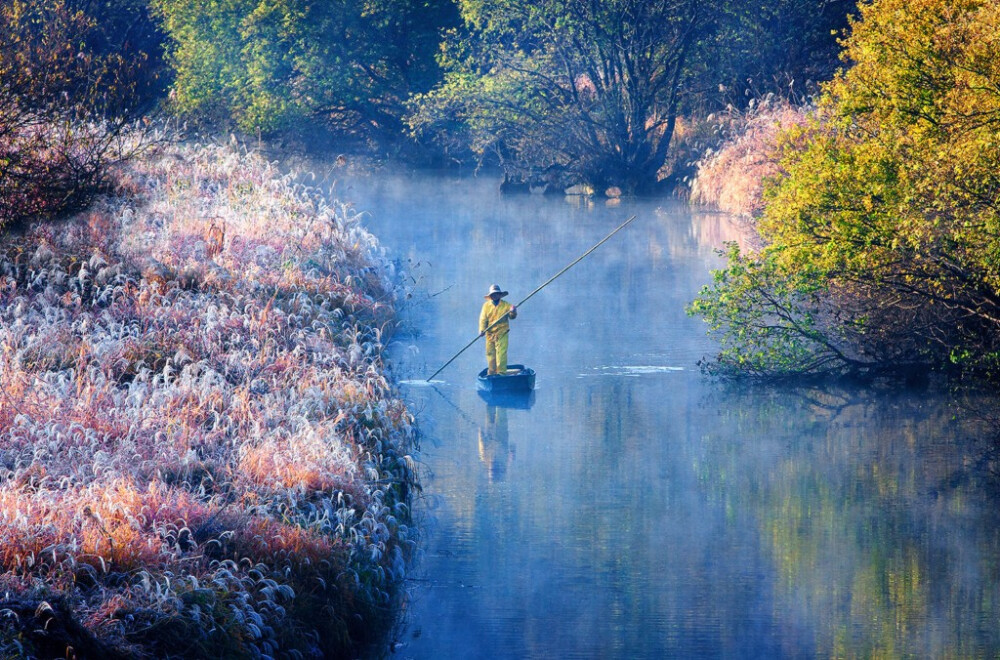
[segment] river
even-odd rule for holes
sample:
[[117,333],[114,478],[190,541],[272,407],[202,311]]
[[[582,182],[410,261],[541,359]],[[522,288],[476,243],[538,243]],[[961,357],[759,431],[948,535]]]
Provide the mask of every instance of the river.
[[[738,236],[737,226],[723,215],[698,211],[672,201],[625,201],[616,205],[576,198],[499,195],[494,179],[377,174],[337,177],[333,194],[369,212],[365,223],[412,275],[413,293],[391,352],[396,376],[420,426],[422,491],[414,508],[422,534],[395,658],[589,658],[879,656],[996,656],[1000,651],[1000,517],[996,446],[965,401],[932,391],[895,388],[776,387],[728,384],[703,376],[696,363],[715,349],[702,320],[686,317],[684,309],[720,263],[715,250]],[[510,359],[537,370],[537,392],[514,408],[492,405],[477,395],[474,376],[485,363],[481,341],[442,372],[432,387],[421,382],[476,335],[479,308],[490,285],[498,282],[516,303],[633,213],[637,221],[528,302],[512,325]]]

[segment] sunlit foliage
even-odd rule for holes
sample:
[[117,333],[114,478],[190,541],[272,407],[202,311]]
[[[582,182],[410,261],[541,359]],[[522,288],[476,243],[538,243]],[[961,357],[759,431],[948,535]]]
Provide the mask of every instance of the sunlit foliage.
[[757,254],[730,253],[730,267],[717,273],[715,286],[705,291],[692,307],[725,335],[720,366],[764,373],[789,373],[833,371],[874,372],[954,364],[995,374],[1000,343],[1000,220],[998,213],[1000,140],[1000,6],[978,0],[881,1],[864,6],[845,47],[849,69],[828,85],[810,124],[787,133],[781,166],[787,174],[772,187],[759,228],[767,246]]
[[697,171],[690,190],[690,200],[699,204],[711,205],[723,211],[748,218],[758,217],[764,209],[763,191],[764,181],[781,174],[777,144],[781,132],[806,123],[806,108],[794,106],[785,99],[768,94],[759,102],[753,101],[745,112],[731,107],[725,112],[709,115],[707,120],[722,138],[719,148],[705,151],[697,164]]
[[314,2],[306,0],[223,0],[207,3],[196,0],[152,0],[170,37],[169,59],[177,74],[173,94],[175,108],[185,114],[234,119],[243,129],[269,131],[293,127],[297,122],[317,120],[337,130],[363,136],[399,133],[404,101],[411,93],[425,91],[439,79],[435,58],[440,30],[455,20],[455,8],[448,1],[383,0]]
[[0,617],[0,655],[49,653],[53,643],[76,649],[102,647],[130,657],[264,657],[281,653],[311,657],[353,656],[376,635],[404,571],[412,461],[407,454],[413,422],[382,373],[381,355],[391,324],[396,276],[350,207],[326,205],[319,194],[280,176],[261,158],[218,147],[169,146],[117,171],[118,192],[99,199],[91,211],[60,225],[36,224],[23,236],[8,238],[0,255],[0,575],[5,611],[26,615]]

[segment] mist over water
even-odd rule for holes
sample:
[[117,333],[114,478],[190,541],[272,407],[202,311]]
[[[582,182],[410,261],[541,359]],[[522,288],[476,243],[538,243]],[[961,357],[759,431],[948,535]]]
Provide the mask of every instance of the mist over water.
[[[981,428],[946,396],[915,391],[784,388],[727,385],[702,376],[695,362],[715,349],[700,320],[687,317],[683,310],[721,262],[714,250],[739,235],[728,218],[667,201],[624,202],[615,206],[559,197],[500,197],[495,180],[382,174],[339,178],[334,195],[370,212],[366,223],[417,281],[391,353],[395,372],[421,428],[422,495],[415,505],[423,536],[398,656],[417,658],[500,657],[660,658],[666,656],[792,657],[806,655],[995,655],[1000,652],[1000,543],[995,455]],[[508,406],[490,405],[475,390],[475,374],[486,364],[481,340],[427,385],[425,379],[477,334],[478,310],[490,285],[497,282],[517,302],[635,212],[636,222],[527,303],[511,326],[510,360],[532,366],[538,374],[534,397]]]

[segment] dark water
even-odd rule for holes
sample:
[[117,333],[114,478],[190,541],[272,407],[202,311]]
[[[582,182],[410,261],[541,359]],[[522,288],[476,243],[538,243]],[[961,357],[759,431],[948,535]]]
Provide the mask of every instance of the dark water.
[[[994,444],[970,412],[943,395],[919,391],[738,387],[709,380],[695,363],[714,349],[700,320],[685,317],[684,308],[719,262],[713,250],[737,234],[726,218],[669,202],[608,205],[539,197],[500,198],[493,180],[412,179],[381,176],[338,181],[338,195],[372,211],[368,224],[391,253],[408,265],[418,282],[404,320],[413,334],[399,336],[393,351],[397,375],[422,427],[423,495],[416,510],[424,532],[398,658],[590,658],[870,656],[997,656],[1000,652],[1000,522]],[[638,221],[530,301],[512,325],[511,360],[532,365],[538,372],[537,393],[518,407],[490,406],[475,391],[474,375],[484,364],[482,342],[457,359],[430,388],[419,383],[475,336],[479,307],[490,284],[497,282],[517,301],[634,212]]]

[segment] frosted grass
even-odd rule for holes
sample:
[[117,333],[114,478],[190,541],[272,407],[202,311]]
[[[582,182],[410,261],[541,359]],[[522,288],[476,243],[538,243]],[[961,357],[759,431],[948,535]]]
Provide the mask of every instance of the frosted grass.
[[[396,269],[350,207],[325,201],[316,190],[294,183],[258,156],[219,146],[175,144],[157,150],[119,173],[119,189],[87,213],[64,223],[32,226],[23,237],[4,237],[0,264],[0,581],[9,599],[65,598],[79,622],[114,648],[154,654],[174,640],[194,654],[264,657],[290,653],[311,657],[341,653],[369,641],[405,573],[409,489],[413,481],[413,419],[383,374],[382,353],[394,324]],[[18,651],[15,636],[1,634],[0,650]]]

